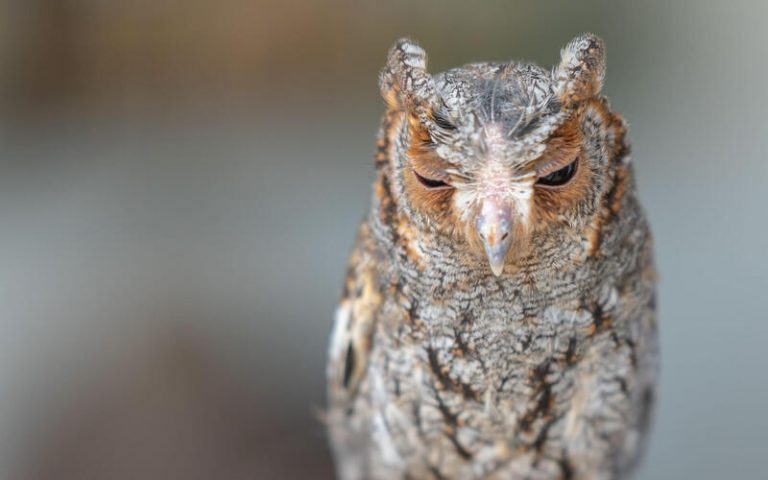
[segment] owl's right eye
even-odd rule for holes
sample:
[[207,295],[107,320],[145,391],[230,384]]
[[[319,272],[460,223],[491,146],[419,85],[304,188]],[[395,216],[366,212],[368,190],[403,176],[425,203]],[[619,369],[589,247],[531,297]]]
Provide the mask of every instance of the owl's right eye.
[[445,114],[440,111],[433,112],[433,119],[436,125],[445,130],[451,131],[456,130],[456,126],[449,120]]
[[414,170],[413,172],[418,181],[426,188],[430,190],[442,190],[452,188],[452,186],[442,180],[433,178],[426,177],[420,174]]
[[574,176],[578,167],[578,160],[574,160],[566,166],[538,179],[537,184],[547,187],[559,187],[568,183]]

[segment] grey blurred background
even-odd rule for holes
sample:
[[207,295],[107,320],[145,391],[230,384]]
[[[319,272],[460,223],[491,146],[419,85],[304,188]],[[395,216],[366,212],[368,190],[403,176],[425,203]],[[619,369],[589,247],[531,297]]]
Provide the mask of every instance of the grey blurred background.
[[579,32],[592,31],[604,36],[610,52],[606,92],[630,123],[641,194],[654,227],[661,284],[663,374],[655,434],[640,479],[762,478],[768,446],[768,317],[766,313],[768,205],[766,7],[764,0],[705,1],[352,1],[0,0],[0,479],[189,479],[332,478],[319,412],[323,404],[325,342],[356,225],[366,209],[372,175],[373,141],[382,108],[375,80],[389,45],[399,36],[416,37],[428,51],[433,72],[474,60],[528,59],[552,66],[562,45]]

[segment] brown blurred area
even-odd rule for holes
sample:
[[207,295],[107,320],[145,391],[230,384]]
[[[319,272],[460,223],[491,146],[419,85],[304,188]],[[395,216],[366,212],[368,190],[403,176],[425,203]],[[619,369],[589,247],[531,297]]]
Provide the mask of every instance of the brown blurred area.
[[522,59],[553,65],[563,44],[584,30],[599,33],[609,46],[606,94],[630,122],[639,187],[654,228],[662,284],[660,295],[664,372],[656,431],[641,478],[758,478],[768,430],[763,408],[768,399],[763,348],[768,332],[762,299],[766,278],[764,203],[768,202],[764,108],[767,34],[761,23],[767,12],[761,0],[737,0],[727,5],[713,0],[647,1],[362,1],[0,0],[0,369],[0,476],[1,480],[333,478],[322,425],[325,344],[355,228],[366,209],[372,173],[373,141],[382,107],[375,81],[389,45],[400,36],[414,37],[429,51],[432,72],[471,61]]
[[232,1],[221,4],[202,0],[113,2],[78,0],[32,0],[28,2],[6,3],[3,17],[11,44],[5,44],[3,88],[12,106],[24,110],[56,106],[120,104],[138,100],[179,106],[193,101],[201,94],[223,96],[254,95],[270,99],[269,89],[308,86],[317,89],[341,80],[351,69],[358,75],[365,70],[378,68],[378,60],[362,53],[384,39],[384,32],[371,31],[372,26],[385,24],[381,16],[395,14],[373,4],[357,5],[353,2],[282,2],[274,0]]
[[[578,24],[599,27],[611,21],[611,14],[623,18],[629,13],[622,7],[613,7],[607,2],[590,2],[605,9],[596,18],[590,9],[561,4],[535,8],[525,4],[510,6],[495,2],[478,9],[461,6],[456,2],[354,2],[341,0],[290,2],[274,0],[212,2],[204,0],[180,0],[116,2],[95,0],[49,0],[4,1],[1,8],[5,40],[2,58],[4,96],[17,113],[59,106],[125,106],[138,101],[180,106],[197,100],[199,96],[276,98],[271,92],[287,89],[316,93],[329,89],[339,92],[362,88],[363,82],[369,89],[388,45],[399,35],[440,39],[444,35],[447,41],[435,41],[432,51],[442,57],[484,52],[489,58],[509,53],[511,45],[523,44],[534,30],[545,24],[553,30],[578,31]],[[562,39],[555,35],[534,50],[553,59]],[[530,15],[541,15],[539,22],[530,22]],[[520,54],[531,50],[517,47]]]
[[[3,18],[13,43],[5,45],[3,87],[11,106],[23,111],[40,107],[112,104],[140,99],[178,105],[189,101],[202,92],[258,91],[258,86],[274,82],[277,77],[306,75],[304,68],[325,70],[323,62],[334,61],[320,54],[332,39],[333,31],[317,27],[329,13],[328,7],[318,3],[292,5],[277,1],[231,2],[224,6],[200,0],[113,2],[78,0],[32,0],[5,4]],[[288,41],[304,35],[315,38],[298,52],[275,47],[280,38]]]

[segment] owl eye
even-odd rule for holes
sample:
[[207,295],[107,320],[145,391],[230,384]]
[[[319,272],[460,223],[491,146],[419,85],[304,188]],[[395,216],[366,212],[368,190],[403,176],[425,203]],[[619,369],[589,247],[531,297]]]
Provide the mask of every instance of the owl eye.
[[450,188],[452,187],[449,184],[441,180],[422,176],[418,172],[414,171],[414,174],[419,182],[428,189],[433,190],[440,190]]
[[441,128],[445,130],[450,130],[448,131],[456,130],[456,126],[450,121],[444,113],[438,111],[433,113],[433,119],[436,124]]
[[567,184],[574,176],[577,170],[578,164],[578,160],[575,160],[564,167],[538,179],[537,184],[542,186],[555,187]]

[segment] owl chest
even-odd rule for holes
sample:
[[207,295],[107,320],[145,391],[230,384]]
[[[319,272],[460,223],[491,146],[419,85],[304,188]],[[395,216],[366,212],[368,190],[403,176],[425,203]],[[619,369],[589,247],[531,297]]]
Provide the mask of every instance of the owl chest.
[[485,404],[489,398],[527,396],[544,375],[550,375],[556,370],[574,363],[579,354],[594,340],[597,328],[595,316],[585,311],[550,307],[533,316],[525,315],[522,309],[514,305],[501,306],[490,303],[479,308],[463,310],[436,306],[426,307],[399,315],[393,315],[393,321],[381,322],[372,362],[378,365],[380,375],[393,393],[439,391],[464,397],[466,401],[476,401]]
[[371,464],[414,478],[429,478],[435,467],[458,478],[555,478],[575,465],[609,465],[613,462],[629,463],[643,436],[652,403],[656,358],[652,284],[638,275],[619,278],[604,277],[602,283],[592,286],[588,283],[560,282],[536,296],[516,285],[483,290],[484,295],[452,289],[448,296],[435,289],[432,298],[414,294],[407,286],[388,292],[376,314],[370,354],[351,416],[371,440],[366,449]]
[[[365,389],[373,413],[377,444],[399,462],[417,466],[433,458],[449,458],[481,476],[521,451],[561,451],[568,439],[583,436],[578,431],[581,417],[587,414],[579,391],[599,391],[585,372],[594,371],[595,362],[601,359],[630,369],[630,357],[617,349],[614,339],[620,336],[592,313],[578,309],[544,308],[538,315],[528,316],[515,307],[501,308],[491,302],[484,307],[460,312],[438,307],[419,309],[417,318],[380,322]],[[627,396],[617,396],[616,401],[622,411],[628,403]]]

